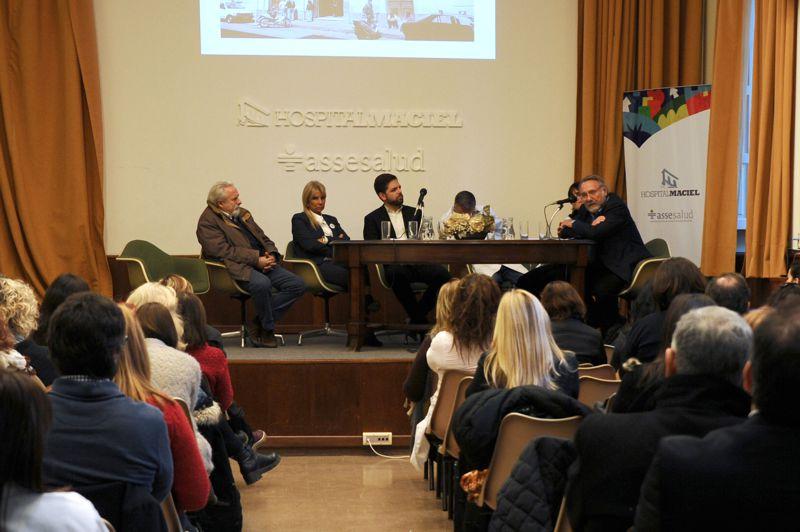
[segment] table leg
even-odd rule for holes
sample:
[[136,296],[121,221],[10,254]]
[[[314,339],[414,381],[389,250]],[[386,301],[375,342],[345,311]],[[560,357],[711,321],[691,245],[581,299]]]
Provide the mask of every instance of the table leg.
[[350,347],[355,351],[359,351],[363,344],[366,331],[365,321],[363,316],[364,310],[362,306],[364,290],[364,286],[362,268],[358,265],[349,265],[350,293],[350,299],[348,323],[347,327],[348,337],[348,347]]
[[585,282],[586,266],[572,265],[570,268],[570,283],[582,297],[586,297],[584,289],[585,289]]

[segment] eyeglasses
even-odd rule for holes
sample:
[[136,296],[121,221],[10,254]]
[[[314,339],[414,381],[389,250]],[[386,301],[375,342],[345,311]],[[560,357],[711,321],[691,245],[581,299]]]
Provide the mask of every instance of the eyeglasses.
[[601,188],[596,188],[596,189],[585,191],[587,192],[578,192],[577,197],[581,199],[585,199],[589,197],[589,196],[596,197],[600,195],[600,191],[604,189]]

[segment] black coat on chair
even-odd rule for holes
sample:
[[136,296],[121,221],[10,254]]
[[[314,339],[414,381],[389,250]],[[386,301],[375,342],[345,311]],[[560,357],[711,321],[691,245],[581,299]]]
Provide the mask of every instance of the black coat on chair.
[[333,235],[325,245],[318,240],[325,235],[322,228],[313,226],[305,212],[293,214],[292,221],[292,229],[293,241],[295,245],[294,250],[297,257],[312,260],[318,265],[332,256],[332,248],[331,243],[337,241],[346,241],[350,239],[335,217],[325,214],[321,215],[332,231]]

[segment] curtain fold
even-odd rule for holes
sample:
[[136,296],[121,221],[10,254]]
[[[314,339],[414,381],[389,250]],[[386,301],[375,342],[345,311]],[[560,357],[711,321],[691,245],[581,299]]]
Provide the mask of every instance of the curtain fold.
[[786,274],[785,255],[790,234],[794,93],[795,45],[797,17],[797,0],[759,0],[756,4],[754,51],[754,78],[752,100],[750,148],[750,162],[748,174],[747,216],[745,267],[748,277],[779,277]]
[[594,173],[603,175],[612,191],[624,196],[625,182],[622,142],[622,94],[626,91],[667,86],[698,84],[702,82],[704,0],[579,0],[577,125],[576,130],[575,179]]
[[743,78],[743,54],[745,34],[746,4],[745,0],[727,0],[718,4],[712,79],[712,101],[710,114],[706,186],[705,213],[703,231],[701,269],[705,274],[714,276],[734,271],[737,240],[737,218],[738,191],[741,101]]
[[26,279],[41,295],[49,282],[59,274],[68,271],[86,278],[94,290],[111,295],[111,279],[103,243],[104,217],[102,182],[102,130],[97,51],[93,5],[90,0],[10,0],[0,3],[0,177],[0,274]]

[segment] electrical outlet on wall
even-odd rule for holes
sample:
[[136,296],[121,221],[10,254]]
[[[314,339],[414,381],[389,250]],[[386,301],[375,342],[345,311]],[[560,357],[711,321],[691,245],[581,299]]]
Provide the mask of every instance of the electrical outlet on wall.
[[362,445],[366,446],[371,444],[372,446],[387,445],[392,445],[392,432],[362,432]]

